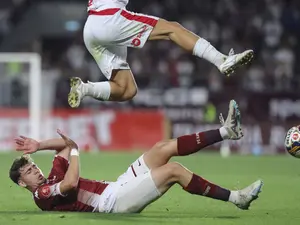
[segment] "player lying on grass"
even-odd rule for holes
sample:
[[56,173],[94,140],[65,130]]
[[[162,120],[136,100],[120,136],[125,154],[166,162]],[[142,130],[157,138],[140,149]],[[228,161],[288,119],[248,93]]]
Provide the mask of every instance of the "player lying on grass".
[[262,181],[259,180],[242,190],[232,191],[216,185],[193,173],[179,163],[168,161],[174,156],[186,156],[197,152],[205,147],[225,139],[231,139],[236,140],[242,138],[242,132],[240,124],[240,113],[236,101],[230,101],[228,116],[225,123],[221,115],[222,128],[216,130],[212,130],[184,136],[172,140],[162,141],[154,145],[152,149],[146,152],[130,165],[126,172],[114,182],[108,182],[84,179],[80,177],[79,158],[79,152],[77,144],[58,130],[58,134],[63,138],[43,141],[39,142],[22,136],[16,139],[17,150],[22,151],[26,154],[31,154],[39,150],[50,149],[56,150],[57,154],[54,159],[52,169],[47,179],[39,168],[28,158],[24,156],[15,160],[10,170],[10,178],[17,184],[28,189],[33,195],[35,202],[40,209],[48,211],[80,211],[114,213],[139,213],[147,206],[159,198],[175,184],[179,184],[186,192],[232,203],[242,209],[248,209],[251,202],[257,198],[262,186]]
[[93,83],[84,83],[77,77],[71,79],[71,89],[68,98],[69,105],[74,108],[79,106],[81,101],[86,95],[102,101],[124,101],[132,99],[137,94],[137,88],[135,80],[127,60],[127,47],[142,48],[147,41],[164,40],[171,41],[183,49],[200,58],[205,59],[215,65],[222,74],[229,75],[238,67],[251,61],[254,52],[251,49],[235,55],[232,49],[227,56],[220,52],[206,40],[189,31],[176,22],[172,22],[155,17],[131,12],[125,9],[129,0],[89,0],[88,5],[88,17],[85,24],[83,34],[84,42],[86,47],[95,60],[102,73],[108,81]]

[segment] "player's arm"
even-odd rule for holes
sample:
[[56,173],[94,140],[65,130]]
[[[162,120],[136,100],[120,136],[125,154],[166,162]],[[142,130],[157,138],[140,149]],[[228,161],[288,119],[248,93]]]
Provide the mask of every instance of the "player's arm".
[[38,151],[45,150],[57,150],[55,151],[59,152],[65,148],[66,146],[65,141],[61,138],[54,138],[56,139],[52,139],[44,140],[39,142],[39,146]]
[[50,139],[39,142],[39,147],[37,151],[48,150],[55,150],[57,156],[60,156],[69,161],[70,150],[68,146],[67,148],[65,141],[61,138],[57,138],[55,139]]
[[78,145],[72,140],[63,134],[58,130],[58,134],[61,136],[65,143],[65,144],[70,151],[71,148],[71,151],[69,159],[70,160],[68,168],[63,180],[61,182],[59,187],[61,195],[62,194],[63,195],[67,193],[71,190],[76,188],[78,184],[80,171],[80,167],[79,154]]
[[21,151],[25,154],[31,154],[38,151],[47,150],[54,150],[58,152],[59,152],[66,148],[66,146],[65,142],[62,138],[50,139],[38,142],[37,140],[23,136],[19,136],[18,138],[15,138],[16,149],[17,151]]
[[32,154],[38,151],[49,150],[54,150],[57,152],[56,155],[60,156],[66,159],[67,160],[69,160],[70,149],[67,147],[65,141],[61,138],[50,139],[42,141],[39,142],[34,139],[23,136],[19,136],[18,138],[15,138],[16,148],[17,151],[21,151],[25,154]]

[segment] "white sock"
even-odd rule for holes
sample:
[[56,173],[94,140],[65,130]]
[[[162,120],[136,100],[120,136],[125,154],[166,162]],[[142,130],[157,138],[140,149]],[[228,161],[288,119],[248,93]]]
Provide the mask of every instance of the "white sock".
[[220,134],[224,141],[225,140],[229,138],[229,135],[226,128],[225,127],[221,127],[219,130]]
[[108,81],[103,81],[105,82],[97,82],[93,83],[93,82],[84,83],[83,86],[83,91],[85,95],[90,96],[94,98],[99,100],[108,101],[110,97],[111,91],[111,87]]
[[193,55],[203,58],[207,60],[213,64],[218,67],[222,64],[227,56],[218,51],[215,47],[210,44],[210,42],[209,42],[203,38],[199,38],[199,39],[196,43],[193,50]]
[[230,193],[229,200],[228,201],[235,204],[237,203],[239,196],[238,191],[231,191]]

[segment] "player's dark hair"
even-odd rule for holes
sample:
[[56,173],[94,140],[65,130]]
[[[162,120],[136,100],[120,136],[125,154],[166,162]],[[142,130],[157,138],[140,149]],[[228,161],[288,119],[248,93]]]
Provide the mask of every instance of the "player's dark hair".
[[29,163],[33,162],[32,161],[30,157],[26,155],[19,157],[15,159],[10,169],[9,174],[10,179],[17,184],[18,184],[19,179],[21,174],[20,173],[20,168],[21,168]]

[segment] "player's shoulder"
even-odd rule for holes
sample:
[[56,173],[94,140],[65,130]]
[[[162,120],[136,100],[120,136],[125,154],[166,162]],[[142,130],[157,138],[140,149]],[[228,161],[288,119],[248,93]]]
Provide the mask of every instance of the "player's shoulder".
[[33,194],[35,199],[49,199],[51,197],[54,187],[53,189],[53,185],[47,183],[45,184],[44,184],[40,186],[35,190]]
[[60,195],[62,196],[59,189],[61,187],[59,187],[61,182],[49,182],[49,180],[46,180],[48,181],[44,184],[38,187],[33,193],[35,199],[46,200],[56,196]]
[[53,186],[49,184],[44,184],[40,186],[33,192],[33,199],[35,203],[41,210],[46,211],[51,211],[53,207],[53,199],[54,201],[53,192]]

